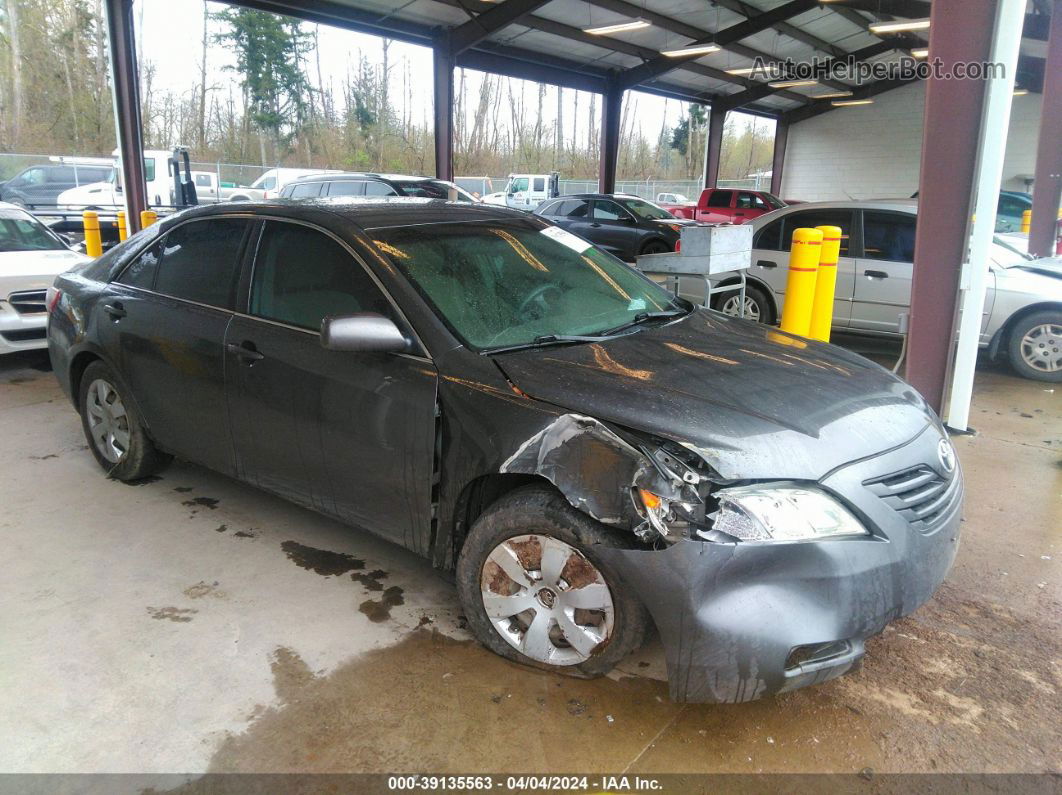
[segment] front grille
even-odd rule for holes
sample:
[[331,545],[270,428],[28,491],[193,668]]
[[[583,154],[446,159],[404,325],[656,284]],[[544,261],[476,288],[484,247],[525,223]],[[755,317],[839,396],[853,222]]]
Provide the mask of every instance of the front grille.
[[33,314],[44,313],[46,310],[46,290],[32,290],[28,291],[14,292],[9,295],[8,300],[14,309],[20,314]]
[[890,475],[866,481],[864,485],[907,520],[912,528],[922,533],[931,533],[952,515],[958,505],[961,494],[961,479],[955,471],[946,478],[927,465],[918,465]]

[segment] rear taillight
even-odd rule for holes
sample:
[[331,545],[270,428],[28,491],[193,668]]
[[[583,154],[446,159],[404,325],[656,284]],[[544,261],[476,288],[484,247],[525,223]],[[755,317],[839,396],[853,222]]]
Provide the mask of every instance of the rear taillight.
[[53,286],[47,287],[46,296],[46,302],[47,310],[49,313],[53,311],[57,305],[62,295],[60,290]]
[[679,238],[675,243],[674,251],[676,252],[680,252],[681,250],[681,238]]

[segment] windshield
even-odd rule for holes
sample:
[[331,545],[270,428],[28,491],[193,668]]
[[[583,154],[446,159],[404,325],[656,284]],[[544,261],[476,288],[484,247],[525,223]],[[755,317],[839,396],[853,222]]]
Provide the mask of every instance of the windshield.
[[20,213],[5,212],[0,215],[0,252],[52,250],[65,250],[67,246],[38,221]]
[[404,195],[423,198],[443,199],[451,201],[470,202],[477,201],[472,195],[453,183],[441,180],[392,180],[393,183],[399,187]]
[[671,213],[658,206],[647,201],[636,199],[615,199],[621,204],[641,220],[674,220],[675,216]]
[[392,259],[460,339],[472,349],[485,350],[529,344],[548,335],[591,335],[629,323],[643,313],[684,309],[668,292],[606,253],[570,233],[553,226],[543,227],[529,219],[387,228],[370,231],[380,249]]
[[770,193],[763,192],[759,195],[774,209],[778,209],[788,206],[782,200]]

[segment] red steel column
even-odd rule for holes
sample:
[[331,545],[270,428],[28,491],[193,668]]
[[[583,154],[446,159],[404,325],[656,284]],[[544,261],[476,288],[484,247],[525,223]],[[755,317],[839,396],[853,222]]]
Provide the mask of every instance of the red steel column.
[[[942,409],[953,346],[961,268],[967,249],[985,83],[973,80],[947,80],[932,75],[927,79],[911,304],[906,378],[939,414]],[[996,6],[995,0],[934,0],[931,6],[930,63],[939,58],[946,72],[957,62],[988,61]]]
[[720,164],[721,145],[727,112],[727,108],[718,103],[711,105],[705,154],[704,188],[715,188],[717,184]]
[[140,230],[140,213],[148,207],[143,154],[143,136],[133,22],[132,0],[106,0],[105,7],[111,73],[113,85],[113,104],[122,170],[122,187],[130,235]]
[[772,164],[772,173],[770,187],[770,192],[776,196],[780,196],[786,147],[789,124],[779,119],[776,126]]
[[603,96],[599,161],[599,192],[606,194],[614,193],[618,163],[618,153],[620,141],[620,129],[624,91],[617,83],[610,80],[607,84]]
[[1033,190],[1033,205],[1031,227],[1029,233],[1029,252],[1039,256],[1054,256],[1058,211],[1062,196],[1062,0],[1056,0],[1053,4],[1042,93],[1042,107]]

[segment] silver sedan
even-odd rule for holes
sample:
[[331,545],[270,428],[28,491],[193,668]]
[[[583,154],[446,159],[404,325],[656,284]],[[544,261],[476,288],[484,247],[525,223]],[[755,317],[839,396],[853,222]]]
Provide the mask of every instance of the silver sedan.
[[[839,261],[833,323],[834,330],[898,338],[901,314],[909,311],[912,276],[917,203],[912,200],[881,200],[805,203],[783,208],[755,219],[752,257],[745,302],[746,317],[773,324],[780,318],[786,288],[789,241],[795,228],[834,225],[842,228],[843,238]],[[991,247],[988,285],[981,330],[981,346],[988,349],[992,357],[1006,355],[1014,369],[1024,377],[1052,382],[1062,382],[1062,262],[1058,259],[1034,259],[997,238]],[[737,294],[726,291],[715,298],[714,307],[729,314],[738,314],[740,307]]]

